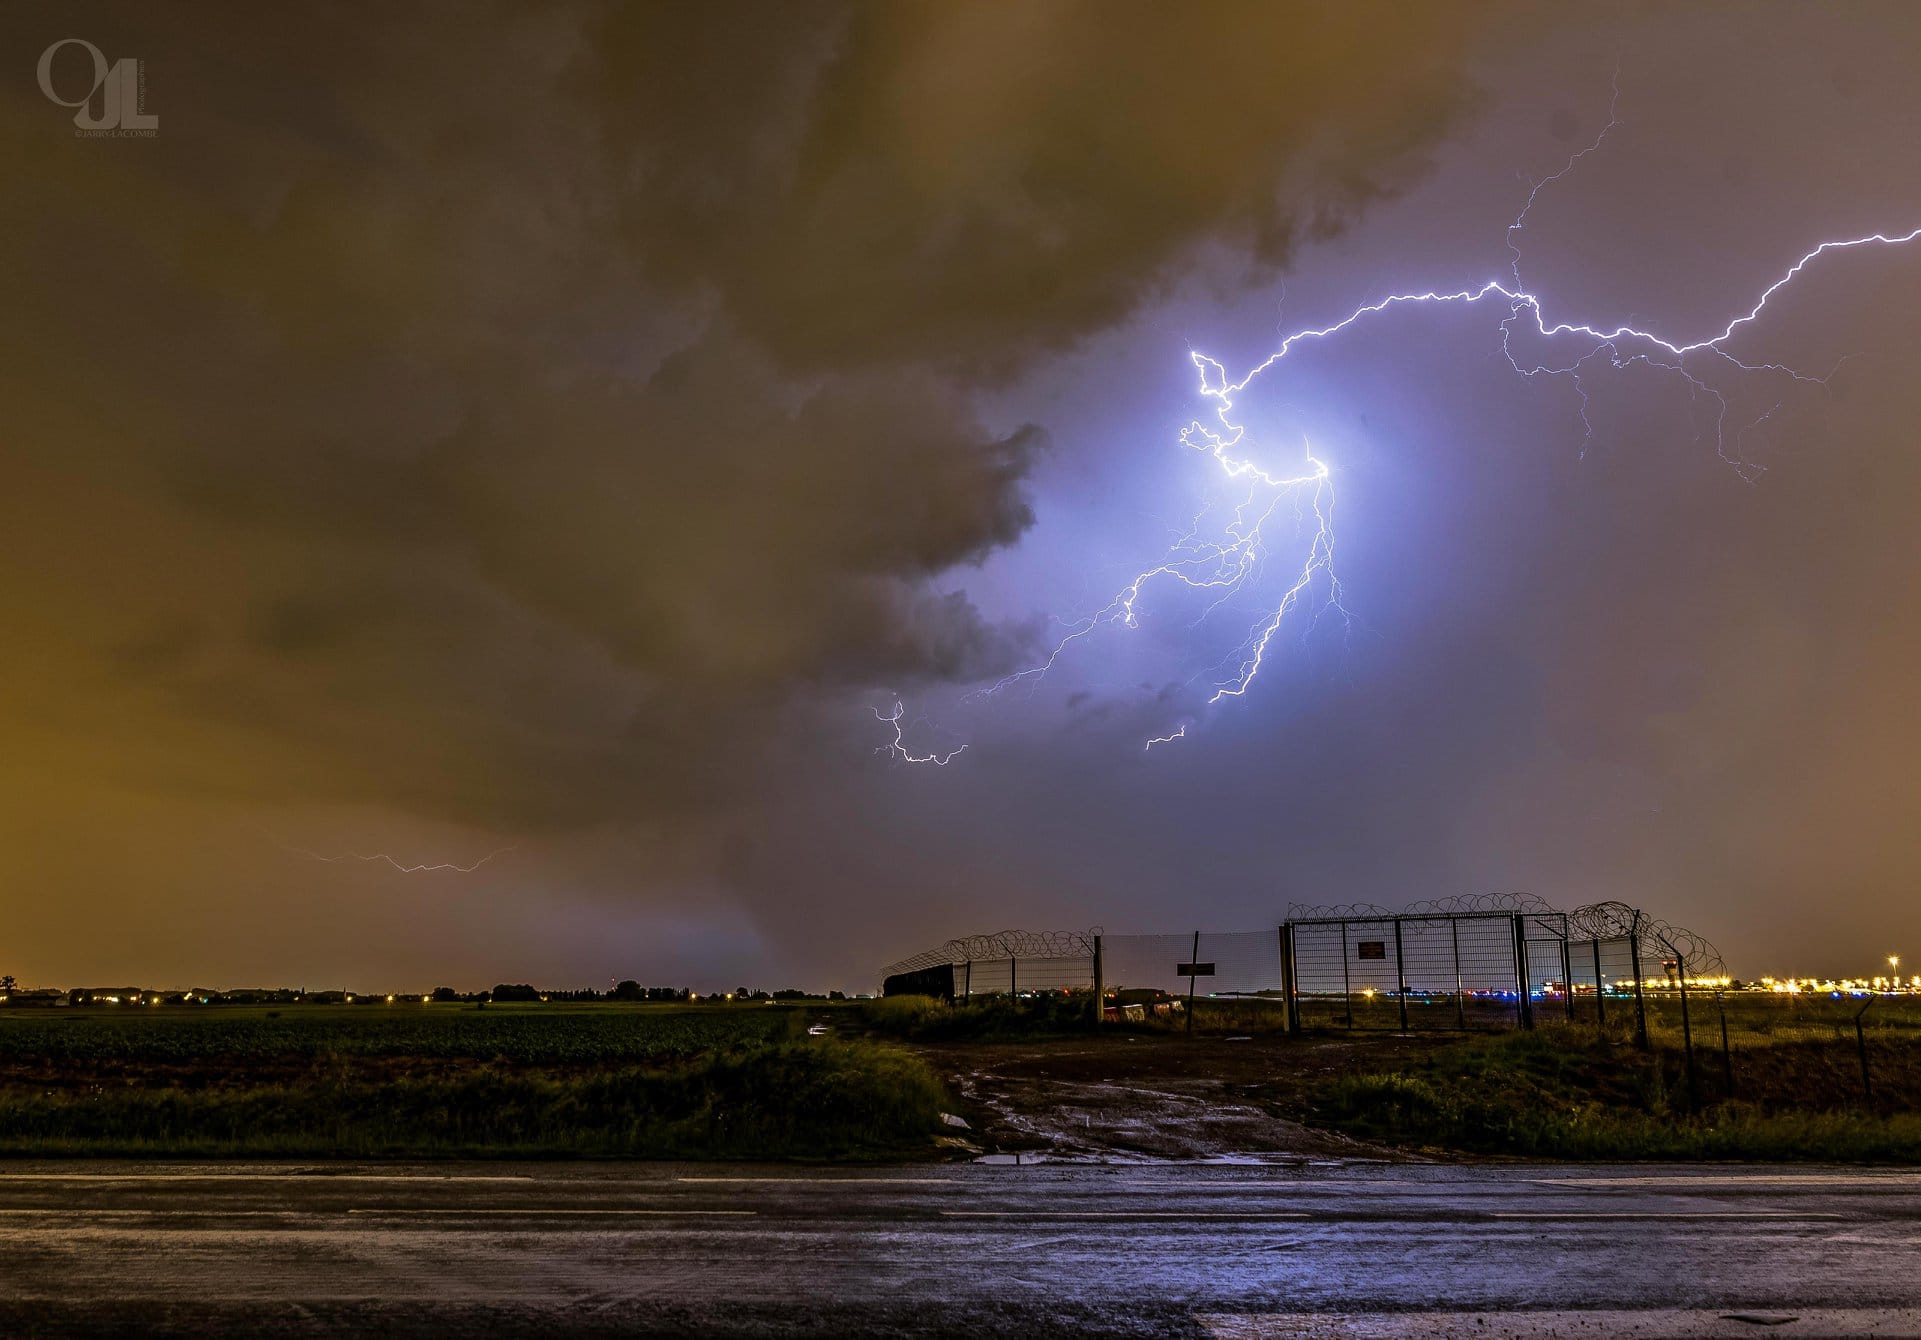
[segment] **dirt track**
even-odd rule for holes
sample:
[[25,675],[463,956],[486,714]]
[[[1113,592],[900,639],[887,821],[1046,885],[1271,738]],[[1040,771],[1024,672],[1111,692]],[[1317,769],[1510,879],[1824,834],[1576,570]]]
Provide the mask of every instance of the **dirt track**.
[[[1240,1041],[1204,1036],[1111,1034],[1100,1037],[1028,1042],[923,1045],[917,1048],[945,1077],[965,1103],[975,1142],[988,1152],[1075,1156],[1117,1154],[1159,1158],[1195,1158],[1237,1154],[1294,1154],[1306,1157],[1405,1157],[1333,1133],[1311,1129],[1284,1114],[1300,1111],[1310,1086],[1350,1067],[1357,1049],[1350,1040],[1299,1040],[1260,1034]],[[1399,1047],[1420,1050],[1422,1043],[1370,1039],[1366,1050],[1374,1066]]]

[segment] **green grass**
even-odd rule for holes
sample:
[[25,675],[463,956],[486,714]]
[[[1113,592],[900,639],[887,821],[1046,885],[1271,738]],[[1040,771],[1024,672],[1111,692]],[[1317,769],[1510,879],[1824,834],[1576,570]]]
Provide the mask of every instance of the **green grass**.
[[1626,1033],[1563,1025],[1456,1043],[1401,1063],[1398,1069],[1343,1075],[1326,1082],[1310,1101],[1318,1121],[1387,1144],[1569,1159],[1779,1159],[1921,1162],[1921,1047],[1908,1038],[1880,1037],[1869,1044],[1875,1097],[1865,1097],[1851,1036],[1843,1047],[1830,1038],[1758,1042],[1731,1049],[1732,1089],[1722,1068],[1717,1024],[1713,1050],[1697,1034],[1696,1083],[1691,1094],[1678,1038],[1664,1024],[1655,1030],[1653,1051],[1644,1053],[1629,1045]]
[[285,1082],[192,1088],[148,1086],[75,1092],[0,1092],[0,1153],[17,1154],[363,1157],[542,1156],[673,1158],[816,1159],[883,1156],[926,1150],[944,1104],[941,1086],[918,1060],[869,1043],[787,1043],[662,1067],[620,1067],[572,1075],[489,1066],[446,1074],[390,1077],[344,1068]]
[[880,1042],[807,1038],[805,1010],[780,1007],[421,1007],[320,1007],[228,1012],[163,1009],[0,1019],[0,1155],[395,1157],[516,1156],[832,1159],[897,1156],[930,1151],[945,1101],[942,1085],[920,1059]]
[[[1279,997],[1239,997],[1205,998],[1197,997],[1193,1005],[1193,1032],[1205,1035],[1245,1035],[1281,1033],[1287,1031],[1286,1007]],[[1143,1018],[1124,1020],[1122,1027],[1155,1032],[1188,1032],[1187,1014],[1184,1000],[1182,1009],[1164,1014],[1145,1013]]]
[[635,1062],[764,1044],[794,1036],[803,1018],[798,1010],[774,1006],[527,1005],[521,1006],[424,1005],[417,1002],[390,1006],[287,1006],[276,1009],[212,1007],[97,1007],[68,1011],[0,1011],[0,1067],[20,1061],[178,1063],[224,1059],[232,1063],[332,1056],[465,1058],[541,1064]]

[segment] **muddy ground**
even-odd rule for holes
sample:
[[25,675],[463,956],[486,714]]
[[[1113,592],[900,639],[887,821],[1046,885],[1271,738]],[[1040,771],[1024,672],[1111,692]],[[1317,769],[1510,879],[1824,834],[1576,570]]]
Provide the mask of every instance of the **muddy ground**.
[[1315,1084],[1352,1068],[1364,1047],[1369,1068],[1378,1068],[1399,1050],[1423,1050],[1421,1039],[1297,1039],[1267,1034],[1236,1040],[1205,1036],[1113,1035],[1025,1042],[922,1044],[914,1048],[946,1078],[972,1128],[965,1138],[985,1153],[1063,1157],[1217,1158],[1236,1155],[1404,1159],[1409,1157],[1299,1122]]

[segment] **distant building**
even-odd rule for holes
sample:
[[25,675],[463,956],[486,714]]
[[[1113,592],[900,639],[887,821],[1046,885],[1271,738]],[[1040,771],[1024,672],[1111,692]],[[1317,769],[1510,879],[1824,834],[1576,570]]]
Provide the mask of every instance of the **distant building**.
[[13,989],[0,999],[6,1008],[49,1008],[66,1004],[65,992],[52,988]]

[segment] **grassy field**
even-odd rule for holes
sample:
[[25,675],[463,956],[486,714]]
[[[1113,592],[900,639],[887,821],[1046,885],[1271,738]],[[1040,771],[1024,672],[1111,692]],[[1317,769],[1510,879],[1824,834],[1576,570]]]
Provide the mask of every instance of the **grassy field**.
[[1677,1023],[1650,1021],[1651,1050],[1639,1050],[1630,1027],[1550,1023],[1534,1029],[1443,1042],[1384,1066],[1365,1062],[1320,1086],[1304,1107],[1308,1119],[1388,1144],[1564,1159],[1765,1159],[1917,1162],[1921,1151],[1921,1040],[1905,1027],[1884,1028],[1866,1039],[1873,1094],[1864,1086],[1851,1021],[1843,1033],[1827,1020],[1787,1026],[1737,1028],[1731,1016],[1728,1051],[1721,1052],[1718,1017],[1709,1036],[1697,1031],[1692,1083]]
[[[1183,1012],[1106,1026],[1094,1036],[1086,996],[980,1001],[957,1007],[906,999],[865,1004],[860,1013],[873,1030],[914,1041],[937,1065],[1002,1072],[1017,1064],[1044,1088],[1050,1063],[1072,1069],[1075,1080],[1130,1084],[1123,1068],[1143,1058],[1129,1039],[1174,1045],[1152,1053],[1160,1072],[1135,1078],[1193,1080],[1213,1076],[1278,1116],[1409,1149],[1573,1160],[1694,1159],[1921,1162],[1921,1001],[1880,998],[1863,1018],[1873,1095],[1863,1085],[1853,1022],[1863,1000],[1733,994],[1718,1004],[1710,992],[1689,1001],[1696,1062],[1690,1086],[1677,995],[1652,992],[1647,998],[1650,1050],[1637,1047],[1632,1001],[1611,1002],[1606,1028],[1595,1024],[1589,999],[1571,1024],[1553,1002],[1537,1006],[1537,1028],[1397,1033],[1398,1011],[1391,1000],[1370,1029],[1323,1028],[1290,1038],[1279,1002],[1250,998],[1195,1001],[1192,1040]],[[1236,1038],[1262,1039],[1260,1049],[1240,1053],[1219,1043]],[[1046,1047],[1083,1039],[1049,1062]],[[1721,1005],[1728,1021],[1728,1054],[1721,1053]],[[1192,1063],[1182,1062],[1182,1042],[1191,1043]]]
[[0,1154],[377,1157],[516,1156],[747,1158],[888,1157],[930,1150],[945,1100],[941,1085],[921,1061],[881,1042],[807,1037],[808,1008],[617,1005],[444,1006],[414,1003],[389,1006],[288,1006],[275,1009],[112,1008],[51,1012],[0,1011]]
[[[1711,1030],[1718,1046],[1720,1014],[1724,1009],[1731,1034],[1773,1037],[1811,1031],[1831,1036],[1837,1028],[1853,1038],[1853,1018],[1865,1002],[1862,997],[1731,991],[1718,1003],[1712,991],[1690,992],[1689,1011],[1695,1031]],[[1470,1027],[1492,1031],[1514,1028],[1517,1010],[1513,998],[1469,997],[1459,1012],[1451,996],[1428,999],[1411,995],[1408,1007],[1409,1026],[1416,1031],[1451,1031],[1463,1015]],[[1303,1001],[1302,1018],[1310,1029],[1343,1029],[1350,1017],[1357,1031],[1398,1031],[1400,1006],[1391,994],[1358,995],[1349,1003],[1333,997]],[[1921,1034],[1921,997],[1876,997],[1863,1019],[1865,1030]],[[1573,1021],[1591,1025],[1603,1016],[1610,1028],[1632,1022],[1636,1003],[1631,995],[1610,993],[1598,1008],[1592,994],[1575,996]],[[1650,1025],[1680,1027],[1681,1009],[1677,992],[1649,990],[1644,999]],[[1535,1020],[1544,1025],[1568,1020],[1566,1000],[1552,997],[1532,1001]],[[1234,1006],[1235,1002],[1201,1002],[1202,1009]]]
[[[1735,1159],[1921,1162],[1921,999],[1751,992],[1691,992],[1687,1009],[1695,1059],[1690,1083],[1679,993],[1653,990],[1644,996],[1650,1050],[1638,1048],[1633,998],[1609,996],[1603,1025],[1592,997],[1577,997],[1572,1023],[1563,1000],[1534,1001],[1535,1029],[1513,1028],[1512,1007],[1481,1032],[1419,1031],[1422,1022],[1454,1023],[1453,1002],[1410,1004],[1411,1038],[1398,1038],[1399,1003],[1384,997],[1356,1000],[1352,1033],[1339,1006],[1305,1013],[1323,1026],[1308,1037],[1352,1039],[1351,1064],[1290,1097],[1290,1113],[1317,1124],[1401,1147],[1568,1159]],[[1285,1028],[1284,1011],[1264,1001],[1197,1001],[1194,1028],[1204,1034],[1280,1032]],[[1861,1018],[1872,1092],[1863,1083],[1854,1020]]]
[[[1852,1020],[1860,1000],[1729,996],[1726,1061],[1712,995],[1691,1002],[1696,1062],[1690,1087],[1675,996],[1648,996],[1650,1051],[1635,1046],[1632,1008],[1610,1009],[1606,1028],[1540,1008],[1537,1029],[1398,1034],[1389,1013],[1378,1031],[1326,1028],[1290,1038],[1278,1003],[1256,999],[1196,1000],[1191,1038],[1181,1012],[1094,1029],[1087,994],[948,1004],[912,998],[830,1005],[425,1004],[0,1010],[0,1155],[391,1157],[489,1156],[858,1159],[932,1154],[948,1099],[941,1079],[1019,1063],[1044,1107],[1051,1066],[1068,1066],[1075,1082],[1118,1083],[1145,1059],[1183,1085],[1212,1078],[1274,1115],[1408,1149],[1575,1159],[1763,1158],[1921,1162],[1921,1001],[1878,1000],[1863,1019],[1874,1092],[1863,1088]],[[807,1035],[817,1020],[830,1022],[832,1037]]]
[[390,1005],[292,1005],[276,1007],[98,1007],[70,1010],[0,1011],[0,1068],[22,1062],[175,1064],[218,1060],[240,1066],[321,1057],[402,1057],[495,1060],[536,1065],[640,1062],[755,1046],[797,1035],[801,1014],[791,1008],[606,1004],[470,1005],[409,1002]]

